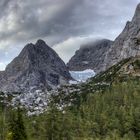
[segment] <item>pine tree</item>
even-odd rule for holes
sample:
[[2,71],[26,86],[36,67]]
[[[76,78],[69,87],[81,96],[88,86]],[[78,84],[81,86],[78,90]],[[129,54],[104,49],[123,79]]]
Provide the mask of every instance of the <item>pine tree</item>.
[[9,125],[9,131],[8,136],[10,133],[10,139],[8,140],[27,140],[27,137],[24,124],[22,115],[22,111],[18,108],[16,112],[14,111],[12,111],[10,120]]

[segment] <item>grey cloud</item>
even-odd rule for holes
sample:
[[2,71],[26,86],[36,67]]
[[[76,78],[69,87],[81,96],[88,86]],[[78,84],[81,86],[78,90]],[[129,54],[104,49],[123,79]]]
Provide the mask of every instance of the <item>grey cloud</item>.
[[[17,40],[18,39],[28,40],[32,38],[39,37],[43,37],[49,35],[54,34],[60,31],[59,27],[62,27],[59,24],[62,19],[62,23],[63,21],[64,20],[60,17],[64,17],[63,18],[68,16],[67,11],[66,9],[70,7],[74,1],[67,3],[63,0],[56,0],[52,2],[48,0],[49,1],[36,1],[34,2],[30,0],[24,2],[19,0],[20,1],[16,1],[12,2],[9,10],[9,14],[13,13],[13,21],[15,25],[16,28],[14,30],[10,31],[9,30],[1,32],[0,37],[2,39],[10,39],[10,37],[13,39]],[[57,10],[57,8],[60,8],[58,12],[56,11],[56,13],[50,13],[48,12],[52,9],[48,9],[52,6],[52,8],[55,7],[54,11]],[[39,15],[38,12],[39,8],[40,9],[44,12],[43,13]],[[54,2],[62,2],[62,4],[58,4]],[[44,18],[44,20],[43,21],[42,19]],[[7,15],[6,15],[7,17],[9,16]],[[42,20],[42,21],[39,20],[41,19]],[[12,35],[13,32],[13,37]]]
[[11,48],[17,52],[12,55],[6,58],[4,49],[0,53],[0,57],[5,56],[6,61],[11,59],[15,55],[17,54],[26,43],[34,41],[40,38],[45,39],[49,45],[53,45],[64,41],[71,37],[74,38],[81,36],[99,35],[104,36],[108,38],[114,39],[121,31],[124,27],[127,20],[131,20],[136,6],[139,2],[139,0],[103,0],[44,0],[0,0],[0,8],[2,12],[0,14],[0,42],[8,42],[10,43],[4,46],[0,43],[0,48],[5,48],[3,47],[9,48],[8,52],[11,52]]
[[[3,7],[8,5],[9,11],[8,9],[10,15],[11,11],[15,17],[16,18],[12,21],[15,22],[15,29],[11,31],[7,31],[1,32],[0,37],[2,39],[9,39],[11,38],[16,41],[17,40],[29,40],[41,37],[52,36],[52,35],[57,36],[55,35],[61,36],[59,35],[66,37],[83,35],[88,34],[86,35],[92,34],[98,32],[102,30],[103,32],[108,30],[112,28],[112,29],[119,24],[119,26],[118,27],[126,22],[126,18],[130,17],[126,15],[125,20],[123,14],[123,13],[127,11],[127,7],[131,7],[136,5],[137,1],[131,0],[130,1],[129,3],[124,0],[122,3],[122,0],[117,0],[112,2],[112,0],[104,0],[104,2],[101,0],[52,0],[54,1],[48,0],[43,0],[37,1],[27,0],[21,1],[23,0],[14,0],[10,3],[10,7],[9,4],[9,0],[6,0],[6,1],[2,3]],[[51,8],[50,7],[54,8],[55,6],[54,12],[58,8],[59,10],[55,12],[57,13],[50,12]],[[39,10],[43,10],[42,14],[39,14]],[[123,23],[118,23],[119,19],[121,19]],[[131,10],[128,11],[131,12]],[[128,4],[130,3],[131,5]]]
[[0,2],[0,6],[1,12],[0,13],[0,17],[3,16],[4,16],[5,12],[9,5],[10,0],[1,0]]

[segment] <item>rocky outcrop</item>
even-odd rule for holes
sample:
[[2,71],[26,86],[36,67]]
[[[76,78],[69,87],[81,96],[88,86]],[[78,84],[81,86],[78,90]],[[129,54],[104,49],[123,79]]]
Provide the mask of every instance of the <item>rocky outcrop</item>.
[[135,14],[131,22],[128,21],[124,29],[120,35],[116,38],[112,46],[109,50],[106,56],[105,61],[105,65],[103,70],[105,70],[111,66],[117,63],[123,59],[133,56],[134,57],[140,55],[140,4],[139,4],[136,9]]
[[70,74],[65,64],[56,53],[53,49],[52,49],[42,40],[38,40],[36,44],[27,44],[21,52],[18,57],[17,57],[7,66],[5,71],[0,73],[0,89],[1,91],[12,92],[27,92],[37,90],[39,89],[44,90],[49,90],[59,85],[66,84],[71,78]]
[[86,44],[86,45],[81,46],[81,47],[78,51],[77,50],[75,54],[68,63],[67,65],[70,70],[73,71],[81,71],[87,69],[91,69],[95,71],[97,73],[99,73],[104,65],[104,60],[108,50],[109,50],[113,42],[109,40],[105,39],[100,39],[102,40],[98,40],[94,42]]

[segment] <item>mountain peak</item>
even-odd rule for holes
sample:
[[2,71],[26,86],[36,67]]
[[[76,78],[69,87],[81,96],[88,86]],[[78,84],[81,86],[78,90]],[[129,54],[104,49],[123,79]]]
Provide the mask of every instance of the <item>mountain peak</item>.
[[53,49],[46,44],[43,40],[39,40],[34,44],[30,43],[26,45],[18,56],[7,66],[5,71],[0,76],[0,91],[15,92],[28,92],[38,90],[38,89],[43,90],[47,90],[55,88],[59,85],[62,85],[68,83],[68,81],[72,79],[68,70],[65,64]]
[[38,46],[46,45],[46,42],[44,40],[40,39],[38,40],[37,41],[35,45]]
[[32,53],[34,49],[35,50],[37,51],[41,50],[45,50],[43,49],[48,50],[52,49],[46,44],[46,42],[40,39],[38,40],[37,41],[35,44],[31,43],[29,43],[25,46],[21,52],[21,54],[23,54],[27,52],[28,52]]
[[106,54],[110,48],[113,42],[111,40],[105,39],[99,39],[101,40],[97,40],[93,42],[82,45],[78,51],[76,51],[75,55],[71,58],[67,65],[70,70],[73,71],[82,71],[87,69],[91,69],[95,71],[96,73],[100,72],[100,70],[103,66],[104,65],[104,61]]
[[140,3],[139,3],[136,8],[136,13],[140,11]]
[[137,6],[137,8],[136,8],[134,16],[132,21],[140,21],[140,2]]

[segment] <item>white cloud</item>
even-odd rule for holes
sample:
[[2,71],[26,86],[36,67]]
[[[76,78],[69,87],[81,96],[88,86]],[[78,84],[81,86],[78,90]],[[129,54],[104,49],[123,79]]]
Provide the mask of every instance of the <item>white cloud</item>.
[[92,36],[82,37],[72,37],[60,43],[53,46],[54,51],[55,50],[65,63],[67,63],[71,57],[75,54],[75,51],[79,49],[81,45],[91,41],[93,41],[99,38],[104,38],[101,36],[95,36],[97,37],[90,35]]
[[0,71],[1,71],[5,70],[6,64],[2,62],[0,62]]

